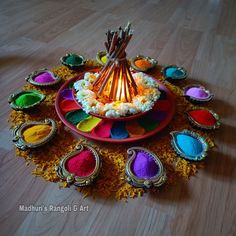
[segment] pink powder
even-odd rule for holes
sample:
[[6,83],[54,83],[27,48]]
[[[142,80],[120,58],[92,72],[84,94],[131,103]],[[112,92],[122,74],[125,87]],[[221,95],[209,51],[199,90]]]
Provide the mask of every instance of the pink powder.
[[38,83],[43,83],[41,84],[45,83],[49,83],[55,81],[55,80],[51,74],[47,72],[44,72],[40,74],[34,78],[34,81]]
[[202,88],[193,87],[191,88],[186,91],[186,95],[196,98],[205,98],[209,97],[209,94]]
[[95,157],[93,155],[91,151],[86,150],[73,157],[66,162],[66,168],[69,172],[73,173],[77,176],[81,177],[85,177],[91,175],[95,169],[96,163]]

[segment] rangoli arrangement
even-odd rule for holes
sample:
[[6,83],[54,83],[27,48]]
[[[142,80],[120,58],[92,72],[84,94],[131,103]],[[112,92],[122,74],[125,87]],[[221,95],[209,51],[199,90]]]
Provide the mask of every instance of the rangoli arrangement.
[[221,125],[219,117],[213,110],[206,107],[213,97],[212,93],[199,84],[189,84],[186,70],[175,65],[157,66],[158,62],[153,58],[143,56],[127,59],[125,50],[133,35],[129,22],[124,29],[120,27],[117,31],[108,30],[105,45],[106,51],[100,51],[96,56],[96,61],[77,54],[68,54],[60,59],[63,65],[52,69],[40,69],[30,74],[26,79],[27,83],[20,91],[9,96],[9,103],[12,109],[9,119],[13,133],[13,141],[16,147],[16,155],[26,158],[27,163],[33,162],[35,166],[34,175],[43,177],[46,181],[59,182],[61,187],[68,187],[73,185],[85,196],[112,197],[118,199],[125,199],[142,196],[144,192],[158,193],[160,185],[164,188],[178,182],[180,178],[188,178],[196,173],[198,169],[204,166],[204,160],[207,156],[208,150],[214,146],[212,132]]

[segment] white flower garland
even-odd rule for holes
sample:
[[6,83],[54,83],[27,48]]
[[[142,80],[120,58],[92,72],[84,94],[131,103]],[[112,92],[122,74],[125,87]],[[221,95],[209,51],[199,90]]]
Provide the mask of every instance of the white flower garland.
[[100,115],[104,115],[107,117],[111,117],[116,118],[125,116],[129,115],[133,115],[140,112],[145,112],[151,109],[160,96],[160,92],[158,89],[158,83],[149,76],[141,72],[133,73],[133,77],[137,85],[138,93],[139,94],[132,98],[132,102],[122,102],[118,101],[105,104],[97,100],[97,96],[92,90],[92,84],[95,80],[99,74],[97,73],[92,73],[88,72],[84,74],[84,79],[78,81],[74,83],[74,87],[77,92],[76,94],[76,98],[81,105],[82,105],[83,109],[86,113],[95,113]]

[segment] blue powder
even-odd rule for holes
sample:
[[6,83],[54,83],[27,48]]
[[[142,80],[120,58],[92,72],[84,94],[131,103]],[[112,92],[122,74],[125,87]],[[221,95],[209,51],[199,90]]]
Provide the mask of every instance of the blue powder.
[[171,77],[172,79],[172,77],[176,78],[181,77],[185,74],[184,73],[183,71],[173,67],[169,67],[171,68],[167,68],[165,72],[166,73],[166,77]]
[[111,133],[111,138],[116,139],[123,139],[128,138],[129,135],[125,127],[125,122],[121,122],[123,121],[119,122],[115,122],[112,127],[111,130],[110,135]]
[[197,139],[188,135],[182,134],[178,134],[176,140],[178,146],[182,151],[185,154],[189,156],[196,156],[200,154],[203,150],[203,147],[200,141]]

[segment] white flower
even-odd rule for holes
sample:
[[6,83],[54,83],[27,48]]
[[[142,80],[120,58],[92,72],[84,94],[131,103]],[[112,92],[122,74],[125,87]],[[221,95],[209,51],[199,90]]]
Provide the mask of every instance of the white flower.
[[78,80],[78,81],[74,83],[74,87],[76,91],[82,90],[85,89],[90,89],[91,87],[91,83],[89,81],[83,80]]
[[78,91],[76,95],[78,99],[79,102],[81,102],[85,99],[90,98],[96,98],[96,95],[93,91],[89,90],[82,90]]
[[84,75],[84,79],[83,80],[87,81],[91,84],[95,81],[97,77],[97,73],[93,74],[95,73],[86,72]]

